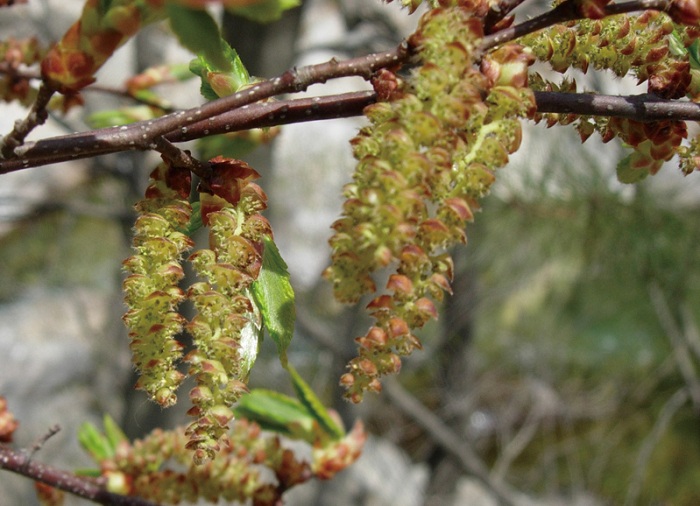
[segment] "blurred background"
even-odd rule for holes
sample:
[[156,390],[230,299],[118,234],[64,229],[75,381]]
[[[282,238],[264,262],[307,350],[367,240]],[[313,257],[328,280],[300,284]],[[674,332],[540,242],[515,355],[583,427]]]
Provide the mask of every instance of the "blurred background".
[[[625,150],[614,142],[603,146],[595,136],[582,145],[573,129],[526,125],[523,147],[497,175],[498,182],[468,231],[469,246],[455,251],[454,296],[444,302],[440,319],[420,333],[426,348],[408,359],[400,376],[385,382],[385,392],[355,407],[343,401],[338,379],[355,350],[354,338],[367,330],[363,306],[347,307],[333,303],[329,286],[318,277],[328,263],[330,226],[340,212],[342,185],[349,181],[353,166],[348,141],[363,123],[361,118],[285,126],[275,140],[245,157],[263,176],[260,182],[270,197],[268,214],[297,292],[298,323],[289,357],[328,406],[336,408],[348,426],[361,417],[372,434],[362,459],[332,482],[307,484],[289,493],[289,505],[571,505],[694,505],[700,503],[700,289],[700,181],[696,174],[684,178],[672,165],[635,187],[616,183],[615,166]],[[139,437],[156,426],[173,427],[185,423],[185,404],[164,412],[134,390],[127,336],[121,323],[120,262],[128,256],[134,204],[141,196],[158,157],[142,153],[126,153],[98,159],[23,171],[0,177],[0,391],[21,423],[16,442],[27,447],[57,422],[62,428],[35,458],[66,468],[91,465],[74,438],[82,421],[98,423],[105,412],[117,419],[131,437]],[[397,6],[372,0],[307,0],[276,24],[264,26],[226,15],[224,29],[252,75],[272,77],[293,66],[363,54],[396,45],[418,21]],[[191,57],[171,42],[163,26],[152,26],[125,47],[99,75],[99,84],[119,88],[131,74],[164,62],[187,63]],[[78,15],[82,2],[46,0],[2,10],[0,35],[57,40]],[[89,113],[125,104],[112,94],[85,92],[86,111],[53,118],[35,134],[42,137],[86,129]],[[271,343],[265,342],[250,385],[292,391]],[[0,472],[0,505],[34,505],[30,481]],[[639,93],[633,83],[599,74],[577,77],[582,85],[612,93]],[[159,89],[178,108],[199,103],[198,84],[193,80]],[[367,86],[360,78],[310,88],[308,94],[331,94]],[[0,104],[0,130],[4,132],[26,111],[15,104]]]

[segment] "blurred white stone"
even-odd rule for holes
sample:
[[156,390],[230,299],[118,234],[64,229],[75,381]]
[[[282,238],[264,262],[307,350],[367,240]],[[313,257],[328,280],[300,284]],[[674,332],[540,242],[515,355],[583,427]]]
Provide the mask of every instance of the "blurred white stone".
[[352,506],[360,504],[367,506],[420,506],[424,504],[425,491],[428,484],[429,472],[426,464],[413,464],[409,457],[398,447],[385,439],[370,436],[359,460],[329,482],[323,484],[323,491],[319,492],[319,482],[311,482],[294,489],[285,495],[285,503],[289,506],[302,506],[310,504],[320,504],[338,506]]

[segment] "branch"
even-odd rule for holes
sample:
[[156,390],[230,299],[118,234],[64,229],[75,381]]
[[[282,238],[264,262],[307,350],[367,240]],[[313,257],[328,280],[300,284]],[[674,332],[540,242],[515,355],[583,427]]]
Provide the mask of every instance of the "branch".
[[[99,136],[90,134],[87,139],[78,137],[73,139],[71,146],[75,154],[79,154],[84,150],[121,151],[131,149],[153,149],[153,140],[178,130],[183,134],[187,133],[189,126],[225,113],[280,94],[304,91],[311,85],[342,77],[359,76],[369,80],[373,73],[380,68],[398,65],[407,61],[411,54],[406,42],[391,50],[341,61],[333,59],[324,63],[292,69],[275,78],[256,83],[232,95],[218,99],[197,107],[172,113],[156,119],[134,123],[127,125],[99,130]],[[29,147],[21,146],[14,151],[19,160],[26,159]]]
[[[578,1],[568,0],[561,3],[555,8],[536,17],[482,38],[479,50],[483,53],[501,44],[554,25],[585,18],[578,9]],[[669,0],[635,0],[616,4],[610,4],[605,7],[606,16],[609,16],[644,10],[652,10],[667,11],[670,5]]]
[[106,491],[98,482],[87,477],[76,476],[75,474],[41,463],[32,460],[29,452],[15,450],[0,444],[0,468],[22,475],[31,479],[68,492],[91,501],[101,504],[115,506],[158,506],[157,504],[137,497],[124,496]]
[[645,94],[625,96],[582,93],[543,92],[534,92],[538,113],[560,113],[584,115],[618,117],[644,122],[667,120],[688,121],[700,121],[700,104],[687,101],[668,100],[660,98],[652,94]]
[[681,374],[684,380],[696,414],[700,412],[700,378],[692,361],[691,356],[682,331],[676,322],[667,301],[658,285],[655,284],[650,287],[650,298],[660,324],[670,342],[676,363]]
[[456,458],[463,470],[477,478],[495,495],[502,504],[513,506],[524,503],[511,488],[492,478],[489,474],[488,468],[476,453],[457,434],[444,424],[442,420],[429,410],[400,385],[394,378],[389,378],[384,384],[383,390],[392,404],[418,423],[446,452]]
[[[362,91],[336,95],[251,104],[222,114],[195,122],[186,128],[173,131],[163,136],[170,142],[184,142],[212,135],[278,125],[359,116],[365,107],[378,99],[373,91]],[[652,95],[615,96],[611,95],[550,92],[534,92],[538,112],[622,117],[642,121],[677,120],[700,121],[700,104],[661,99]],[[28,143],[21,147],[22,158],[0,161],[0,174],[27,168],[103,155],[123,151],[143,148],[134,144],[125,147],[110,141],[115,135],[115,131],[123,128],[145,130],[150,122],[140,122],[122,127],[113,127],[51,138]],[[149,149],[153,148],[155,137]]]
[[666,430],[676,412],[683,406],[688,399],[688,395],[685,388],[681,388],[672,395],[664,405],[651,431],[643,443],[637,458],[634,471],[624,504],[625,506],[637,504],[642,485],[645,481],[644,477],[647,465],[653,451]]
[[[363,108],[377,100],[373,92],[365,91],[329,96],[251,104],[208,118],[203,118],[185,128],[178,129],[163,136],[170,142],[184,142],[212,135],[264,127],[303,122],[357,116],[361,115]],[[16,159],[0,160],[0,174],[7,173],[27,168],[103,155],[128,150],[143,149],[135,144],[124,146],[112,142],[116,131],[134,129],[145,132],[150,121],[133,123],[122,127],[113,127],[55,137],[27,143],[21,148],[22,156]]]

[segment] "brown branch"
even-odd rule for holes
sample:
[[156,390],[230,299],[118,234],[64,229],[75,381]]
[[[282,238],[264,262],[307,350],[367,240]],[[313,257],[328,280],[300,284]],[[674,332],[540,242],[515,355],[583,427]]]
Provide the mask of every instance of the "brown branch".
[[[212,135],[264,127],[294,123],[357,116],[361,115],[363,108],[377,100],[374,93],[366,91],[329,96],[251,104],[195,123],[185,128],[178,129],[164,136],[169,142],[183,142]],[[135,145],[121,146],[108,141],[114,135],[114,131],[123,128],[137,128],[145,130],[148,122],[139,122],[123,127],[114,127],[60,136],[27,143],[22,147],[22,158],[0,161],[0,174],[32,167],[98,156],[133,149],[142,149]]]
[[644,122],[667,120],[688,121],[700,121],[700,104],[687,101],[679,101],[662,99],[652,94],[647,94],[624,96],[582,93],[540,92],[534,92],[538,113],[560,113],[584,115],[618,117]]
[[[112,152],[137,149],[145,150],[154,149],[154,140],[176,131],[184,135],[188,132],[190,126],[201,121],[210,121],[215,117],[277,95],[302,91],[306,90],[310,85],[342,77],[357,76],[369,79],[375,71],[381,68],[398,66],[408,61],[413,53],[405,42],[395,48],[387,51],[341,61],[333,59],[324,63],[292,69],[275,78],[257,83],[230,96],[215,100],[198,107],[169,114],[156,119],[69,136],[61,138],[69,143],[55,148],[52,155],[45,157],[39,165],[43,165],[65,160],[66,153],[71,153],[70,159],[89,157]],[[38,165],[32,161],[30,154],[34,144],[28,143],[13,149],[14,157],[0,164],[0,174]],[[284,111],[279,116],[284,119]]]
[[[183,142],[217,134],[285,124],[358,116],[366,106],[376,101],[376,95],[370,91],[336,95],[251,104],[192,124],[186,128],[173,131],[163,136],[170,142]],[[614,116],[643,121],[675,120],[700,121],[700,104],[684,101],[664,100],[649,94],[626,96],[549,92],[535,92],[538,113],[561,113],[598,116]],[[138,122],[125,127],[115,127],[51,138],[28,143],[22,146],[22,158],[0,161],[0,174],[37,166],[103,155],[125,150],[142,148],[134,144],[125,147],[105,140],[114,137],[114,131],[123,128],[146,130],[148,122]],[[155,148],[154,139],[149,149]]]
[[95,480],[87,477],[76,476],[75,474],[32,460],[30,452],[12,449],[8,446],[0,445],[0,469],[4,469],[29,478],[94,502],[100,504],[116,506],[158,506],[157,504],[137,497],[130,497],[112,493],[105,490],[102,485]]
[[187,169],[204,180],[208,180],[212,173],[210,164],[202,162],[190,155],[188,151],[184,151],[177,147],[164,137],[159,137],[154,142],[154,149],[162,154],[162,156],[178,167],[182,167]]

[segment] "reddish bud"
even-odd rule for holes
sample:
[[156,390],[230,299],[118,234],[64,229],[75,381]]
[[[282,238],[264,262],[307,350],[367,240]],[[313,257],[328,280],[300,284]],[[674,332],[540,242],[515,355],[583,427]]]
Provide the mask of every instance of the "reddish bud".
[[402,318],[396,317],[392,317],[389,321],[388,328],[389,326],[389,332],[392,338],[400,337],[406,335],[410,333],[410,329],[408,325]]
[[410,296],[414,290],[412,281],[407,276],[399,274],[392,274],[389,278],[387,283],[386,288],[393,291],[398,295],[406,296]]
[[382,347],[386,345],[388,341],[388,337],[385,331],[381,328],[374,326],[368,332],[366,336],[366,340],[376,346]]
[[378,370],[375,364],[370,360],[365,358],[360,360],[356,365],[359,370],[367,377],[373,377],[378,375]]
[[698,25],[700,22],[700,0],[671,0],[670,8],[666,11],[674,22],[689,25]]
[[375,393],[379,393],[382,391],[382,387],[380,381],[376,378],[375,378],[371,380],[367,386],[367,390],[368,390]]
[[19,424],[15,419],[12,413],[7,408],[7,402],[4,397],[0,396],[0,443],[8,443],[12,442],[12,437]]
[[583,17],[591,19],[601,19],[607,15],[605,7],[611,0],[577,0],[576,4],[578,13]]
[[352,387],[355,381],[353,374],[349,373],[346,373],[341,376],[340,381],[340,385],[346,388]]
[[424,316],[434,319],[438,319],[438,312],[436,308],[434,303],[429,299],[424,297],[416,301],[415,305],[417,310]]

